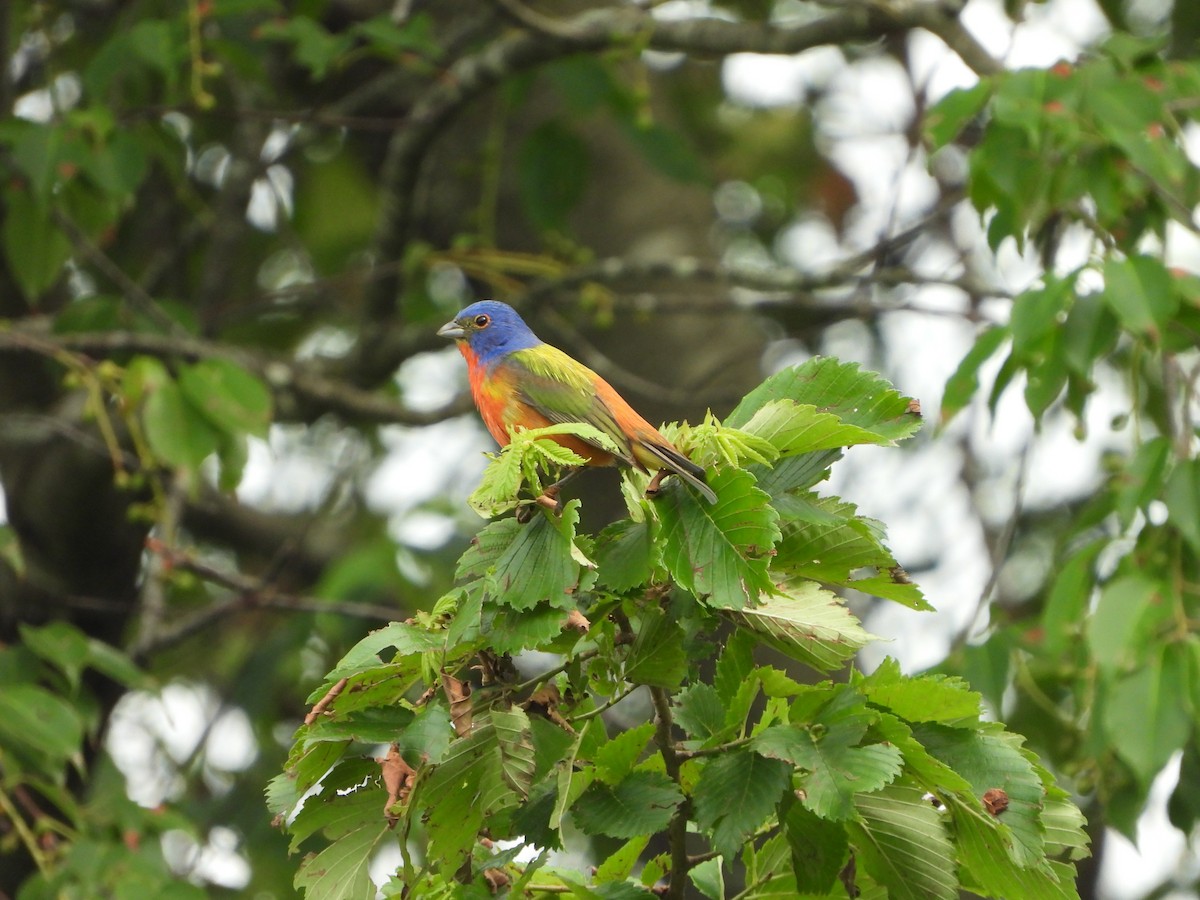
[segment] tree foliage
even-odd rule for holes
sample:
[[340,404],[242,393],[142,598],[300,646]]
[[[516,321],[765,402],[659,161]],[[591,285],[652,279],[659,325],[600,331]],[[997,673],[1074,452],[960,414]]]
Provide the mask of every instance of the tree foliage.
[[[1157,778],[1179,769],[1169,820],[1185,835],[1197,825],[1200,485],[1194,421],[1200,266],[1195,259],[1200,13],[1180,0],[1159,18],[1131,0],[1102,0],[1105,26],[1076,58],[1008,68],[981,43],[979,4],[762,2],[525,4],[522,0],[93,0],[87,3],[14,0],[0,14],[0,466],[7,522],[0,526],[0,895],[18,897],[370,896],[382,876],[385,894],[641,896],[661,882],[673,896],[1092,897],[1109,826],[1133,838]],[[560,516],[526,508],[549,472],[576,461],[544,432],[523,432],[479,473],[460,363],[434,333],[462,304],[485,295],[515,303],[541,334],[598,370],[710,474],[716,505],[673,483],[652,503],[639,473],[574,486]],[[910,506],[934,529],[920,462],[939,458],[968,508],[939,559],[983,534],[994,571],[971,597],[932,595],[938,561],[898,558],[884,538]],[[885,609],[934,616],[979,604],[932,670],[914,674],[888,659]],[[857,105],[850,83],[904,91],[903,115],[869,124],[903,158],[887,191],[844,150]],[[955,341],[962,342],[917,448],[840,461],[851,446],[888,447],[917,433],[920,406],[893,388],[914,356],[936,366]],[[1067,433],[1099,457],[1091,484],[1037,503],[1037,459]],[[744,54],[797,64],[802,90],[772,109],[740,97],[731,71]],[[833,475],[906,459],[891,510]],[[1072,1],[1004,3],[1010,22]],[[997,471],[998,445],[1027,461]],[[933,337],[896,337],[914,319]],[[594,871],[550,850],[589,854]]]

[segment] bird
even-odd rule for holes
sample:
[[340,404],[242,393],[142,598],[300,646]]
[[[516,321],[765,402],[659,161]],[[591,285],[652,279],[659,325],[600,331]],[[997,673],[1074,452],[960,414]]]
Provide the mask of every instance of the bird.
[[[674,474],[700,493],[710,503],[717,503],[717,495],[706,482],[705,470],[685,457],[675,446],[637,412],[602,377],[561,350],[540,340],[511,305],[491,299],[472,302],[436,332],[439,336],[454,340],[467,363],[470,389],[477,408],[489,432],[502,447],[508,445],[512,428],[534,429],[562,423],[583,423],[593,426],[613,441],[616,451],[573,434],[552,435],[551,439],[581,456],[589,467],[619,464],[644,472],[655,472],[645,492],[652,497],[658,493],[663,476]],[[565,479],[547,488],[538,503],[557,509],[559,487]]]

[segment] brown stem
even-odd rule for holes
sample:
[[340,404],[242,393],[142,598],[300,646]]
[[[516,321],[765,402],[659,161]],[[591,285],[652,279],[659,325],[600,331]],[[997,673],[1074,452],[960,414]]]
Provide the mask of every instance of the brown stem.
[[[671,861],[669,882],[666,897],[681,900],[685,897],[689,864],[686,842],[687,836],[687,824],[690,812],[690,801],[685,799],[676,810],[667,830]],[[680,757],[676,751],[672,734],[673,724],[668,693],[664,688],[651,687],[650,691],[657,715],[657,727],[655,740],[663,760],[666,773],[682,790],[681,767]]]

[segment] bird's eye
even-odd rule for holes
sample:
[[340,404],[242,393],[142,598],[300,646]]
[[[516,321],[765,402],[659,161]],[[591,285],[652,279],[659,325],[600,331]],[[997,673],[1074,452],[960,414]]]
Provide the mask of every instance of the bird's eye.
[[480,314],[475,317],[474,324],[477,328],[484,328],[488,326],[491,320],[489,316],[485,314]]

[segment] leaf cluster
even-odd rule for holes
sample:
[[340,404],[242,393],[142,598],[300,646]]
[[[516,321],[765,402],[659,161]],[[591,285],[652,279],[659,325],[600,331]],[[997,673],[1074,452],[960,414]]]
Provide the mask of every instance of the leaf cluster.
[[[580,896],[646,896],[660,880],[678,897],[689,883],[707,897],[723,897],[725,873],[738,872],[747,885],[744,897],[841,895],[846,889],[949,900],[963,887],[984,896],[1075,897],[1072,861],[1087,853],[1082,816],[1018,736],[982,718],[981,697],[957,677],[903,675],[893,661],[843,682],[802,683],[786,671],[756,661],[756,649],[770,648],[823,676],[841,670],[872,637],[833,590],[851,588],[922,609],[925,603],[885,546],[882,525],[860,517],[852,505],[814,490],[845,445],[889,445],[914,433],[921,423],[911,404],[875,375],[832,359],[816,359],[768,378],[726,419],[672,430],[680,445],[707,464],[718,502],[710,506],[683,484],[669,484],[653,502],[625,489],[629,515],[592,537],[578,530],[578,500],[557,516],[542,509],[527,525],[508,517],[488,524],[459,562],[457,588],[423,621],[388,625],[354,647],[309,698],[320,714],[298,731],[287,765],[268,790],[268,803],[293,836],[293,849],[310,848],[295,882],[312,898],[363,897],[370,858],[383,845],[398,847],[403,861],[384,894],[434,896],[492,889],[500,880],[531,895],[566,890]],[[541,433],[527,432],[495,459],[474,501],[479,509],[510,508],[522,479],[538,483],[540,462],[563,462]],[[611,848],[591,877],[552,864],[577,830]],[[635,705],[646,696],[655,719],[620,730],[603,714],[618,704]],[[362,756],[367,745],[390,744],[402,771]],[[557,663],[530,676],[528,650]],[[670,851],[655,856],[646,849],[656,834],[667,834]]]

